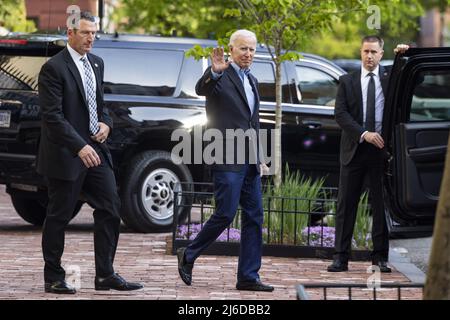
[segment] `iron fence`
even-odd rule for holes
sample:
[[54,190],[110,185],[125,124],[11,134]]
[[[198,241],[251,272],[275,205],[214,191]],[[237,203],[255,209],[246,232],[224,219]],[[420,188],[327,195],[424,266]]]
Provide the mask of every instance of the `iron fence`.
[[[323,188],[320,193],[322,198],[310,198],[274,196],[263,196],[264,217],[263,232],[263,255],[289,257],[332,258],[334,247],[334,221],[336,202],[336,189],[328,188]],[[174,219],[172,241],[172,249],[175,253],[177,248],[187,246],[196,236],[215,209],[213,187],[212,183],[196,183],[187,187],[176,188],[174,196]],[[234,220],[230,225],[208,249],[204,254],[239,255],[241,207],[239,208]],[[369,252],[367,248],[359,250],[352,250],[352,260],[370,260]],[[354,246],[358,245],[354,240]],[[369,240],[367,246],[371,245]]]
[[298,300],[401,300],[405,299],[418,300],[422,299],[424,284],[420,283],[382,283],[378,285],[359,284],[339,283],[327,283],[323,284],[301,284],[296,287]]

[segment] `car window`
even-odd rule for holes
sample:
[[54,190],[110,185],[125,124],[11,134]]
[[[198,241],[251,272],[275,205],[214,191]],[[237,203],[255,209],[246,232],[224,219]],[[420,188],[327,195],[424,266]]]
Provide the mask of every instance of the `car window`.
[[[258,89],[261,101],[270,102],[276,102],[275,70],[272,62],[268,62],[258,61],[254,61],[251,67],[251,72],[257,79],[259,84]],[[284,71],[282,71],[282,102],[291,103],[291,98],[289,94],[289,89],[286,83],[287,82]]]
[[335,98],[337,93],[338,81],[330,75],[320,70],[314,68],[302,66],[296,66],[296,70],[299,81],[299,88],[301,95],[301,99],[300,103],[318,105],[335,106]]
[[432,70],[422,71],[417,75],[412,97],[410,112],[410,122],[433,121],[443,121],[450,120],[450,70],[444,70]]
[[166,50],[119,49],[101,48],[97,48],[94,52],[103,58],[105,63],[104,86],[105,93],[135,95],[160,96],[173,96],[176,87],[183,59],[183,52]]
[[38,84],[38,77],[41,67],[48,59],[44,57],[28,56],[14,56],[0,55],[0,89],[31,90],[37,90]]
[[201,78],[203,73],[202,66],[203,61],[198,61],[193,58],[189,58],[185,57],[184,60],[183,67],[179,81],[179,85],[180,91],[176,95],[180,98],[199,98],[196,92],[195,88],[197,81]]
[[257,79],[259,84],[258,89],[261,101],[276,102],[275,87],[275,80],[274,69],[272,64],[268,62],[259,62],[255,61],[251,67],[251,72]]

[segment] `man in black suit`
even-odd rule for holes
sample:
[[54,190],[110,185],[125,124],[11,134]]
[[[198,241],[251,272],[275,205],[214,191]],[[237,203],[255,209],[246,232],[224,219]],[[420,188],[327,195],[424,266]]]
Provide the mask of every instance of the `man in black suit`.
[[38,156],[37,171],[47,178],[49,200],[46,217],[43,228],[42,245],[45,264],[44,271],[45,291],[52,293],[74,294],[77,290],[65,282],[65,271],[61,265],[61,259],[64,247],[65,229],[71,218],[82,190],[88,202],[94,209],[94,240],[96,275],[95,290],[133,290],[142,288],[142,285],[128,282],[113,271],[113,263],[119,235],[120,219],[119,213],[120,201],[117,192],[111,157],[108,149],[104,143],[108,136],[112,127],[112,121],[104,107],[102,87],[103,83],[104,65],[102,59],[90,53],[95,37],[97,29],[94,16],[87,12],[81,12],[77,25],[68,28],[68,46],[44,64],[39,75],[39,95],[42,120],[41,137]]
[[[255,34],[247,30],[238,30],[230,37],[230,46],[231,60],[225,61],[223,48],[215,48],[211,54],[212,66],[208,68],[195,87],[198,95],[206,96],[206,110],[208,121],[208,128],[218,129],[225,138],[227,130],[249,130],[255,134],[249,134],[248,143],[241,144],[231,139],[224,139],[229,148],[224,147],[227,151],[216,154],[213,169],[216,211],[203,227],[201,231],[187,248],[180,248],[177,252],[180,276],[187,285],[191,285],[193,264],[200,255],[225,229],[233,221],[239,204],[242,209],[241,249],[239,258],[236,289],[240,290],[263,291],[272,291],[274,287],[261,283],[258,272],[261,266],[263,213],[260,172],[268,168],[264,165],[260,165],[258,154],[259,110],[259,98],[256,78],[250,73],[250,69],[256,49],[257,40]],[[228,152],[231,148],[235,152]],[[239,161],[242,155],[243,162]]]
[[[370,202],[372,210],[372,239],[373,243],[372,264],[379,267],[381,272],[392,272],[387,264],[389,247],[388,232],[384,212],[382,192],[382,185],[383,167],[386,153],[383,139],[381,135],[384,104],[389,76],[388,71],[379,63],[383,55],[383,40],[377,36],[368,36],[362,39],[361,54],[362,65],[360,71],[341,76],[336,100],[335,113],[335,118],[342,130],[340,152],[340,176],[336,218],[335,251],[334,260],[327,270],[331,272],[338,272],[347,271],[353,232],[360,197],[365,176],[368,175],[370,183]],[[404,45],[398,45],[394,52],[404,52],[408,47]]]

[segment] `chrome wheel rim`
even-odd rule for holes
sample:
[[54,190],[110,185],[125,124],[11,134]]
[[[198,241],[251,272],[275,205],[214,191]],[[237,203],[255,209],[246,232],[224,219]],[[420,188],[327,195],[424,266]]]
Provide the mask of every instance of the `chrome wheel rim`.
[[155,220],[165,220],[173,217],[174,211],[174,193],[176,189],[180,189],[180,181],[177,175],[171,170],[165,168],[163,169],[158,169],[153,171],[148,175],[143,184],[141,190],[141,199],[144,207],[148,215]]

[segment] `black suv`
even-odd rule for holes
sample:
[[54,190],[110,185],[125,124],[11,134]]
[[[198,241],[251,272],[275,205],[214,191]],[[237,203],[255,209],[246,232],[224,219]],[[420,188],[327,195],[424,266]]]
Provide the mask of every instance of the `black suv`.
[[[209,64],[207,59],[197,61],[192,58],[186,58],[185,52],[196,44],[204,46],[216,46],[216,41],[124,35],[100,35],[94,46],[93,53],[103,57],[105,64],[104,90],[106,103],[114,122],[114,129],[108,143],[113,157],[122,203],[122,217],[125,223],[135,230],[144,232],[172,225],[174,188],[179,182],[206,181],[210,179],[208,171],[201,165],[176,165],[171,161],[170,152],[177,141],[171,141],[171,133],[180,127],[192,132],[206,124],[205,99],[195,94],[195,84]],[[34,224],[43,224],[47,200],[45,182],[35,171],[35,158],[39,141],[40,125],[37,86],[37,77],[43,63],[66,45],[66,38],[62,36],[24,35],[0,39],[0,183],[5,184],[17,212],[26,220]],[[292,169],[299,169],[306,173],[329,176],[329,184],[337,184],[339,140],[339,129],[333,119],[333,106],[339,77],[344,71],[321,57],[305,54],[300,62],[286,62],[283,66],[284,124],[283,135],[283,156]],[[275,89],[274,67],[265,48],[261,47],[258,51],[251,69],[260,82],[261,104],[260,112],[262,128],[274,127]]]
[[[202,165],[174,165],[170,153],[177,141],[171,141],[171,134],[176,129],[182,128],[192,134],[192,140],[199,138],[194,134],[197,128],[203,128],[207,121],[204,108],[205,100],[195,94],[195,84],[209,64],[207,59],[197,61],[184,55],[194,45],[215,46],[217,42],[205,40],[123,35],[100,35],[94,46],[93,52],[105,60],[105,99],[114,123],[114,129],[108,143],[113,157],[122,204],[122,217],[125,223],[136,231],[146,232],[165,229],[173,223],[173,192],[180,182],[194,182],[210,181],[209,171]],[[45,182],[35,171],[35,157],[39,141],[40,125],[37,91],[37,76],[43,63],[66,45],[66,38],[62,36],[23,35],[0,38],[0,183],[5,184],[17,211],[24,219],[34,224],[41,224],[44,218],[47,200]],[[340,129],[334,120],[334,102],[339,76],[345,72],[334,64],[318,56],[304,54],[300,61],[282,63],[283,109],[282,151],[284,160],[290,168],[311,176],[326,176],[328,186],[337,186],[339,167],[339,149]],[[262,128],[274,128],[275,96],[274,66],[265,47],[257,49],[252,71],[259,81],[261,98],[260,116]],[[414,106],[427,108],[416,113],[427,119],[425,124],[442,123],[440,144],[448,133],[448,119],[434,113],[437,103],[449,104],[449,100],[427,95],[442,91],[440,83],[450,85],[445,74],[430,82],[423,92],[414,100]],[[429,218],[419,214],[418,219],[411,215],[388,215],[393,226],[400,222],[402,226],[429,224]],[[439,183],[443,163],[439,157],[430,167],[436,167],[436,175],[430,178],[429,171],[424,172],[426,180],[433,179],[433,185]],[[399,80],[396,99],[387,107],[394,108],[405,102],[403,80]],[[410,118],[389,118],[391,126],[407,122]],[[393,156],[390,173],[400,165]],[[421,50],[411,50],[407,54],[421,56]],[[402,76],[403,69],[397,66],[395,73]],[[427,205],[435,205],[436,198],[432,198]],[[391,189],[399,182],[391,180]],[[398,207],[391,206],[396,213]],[[444,56],[449,50],[442,50]]]

